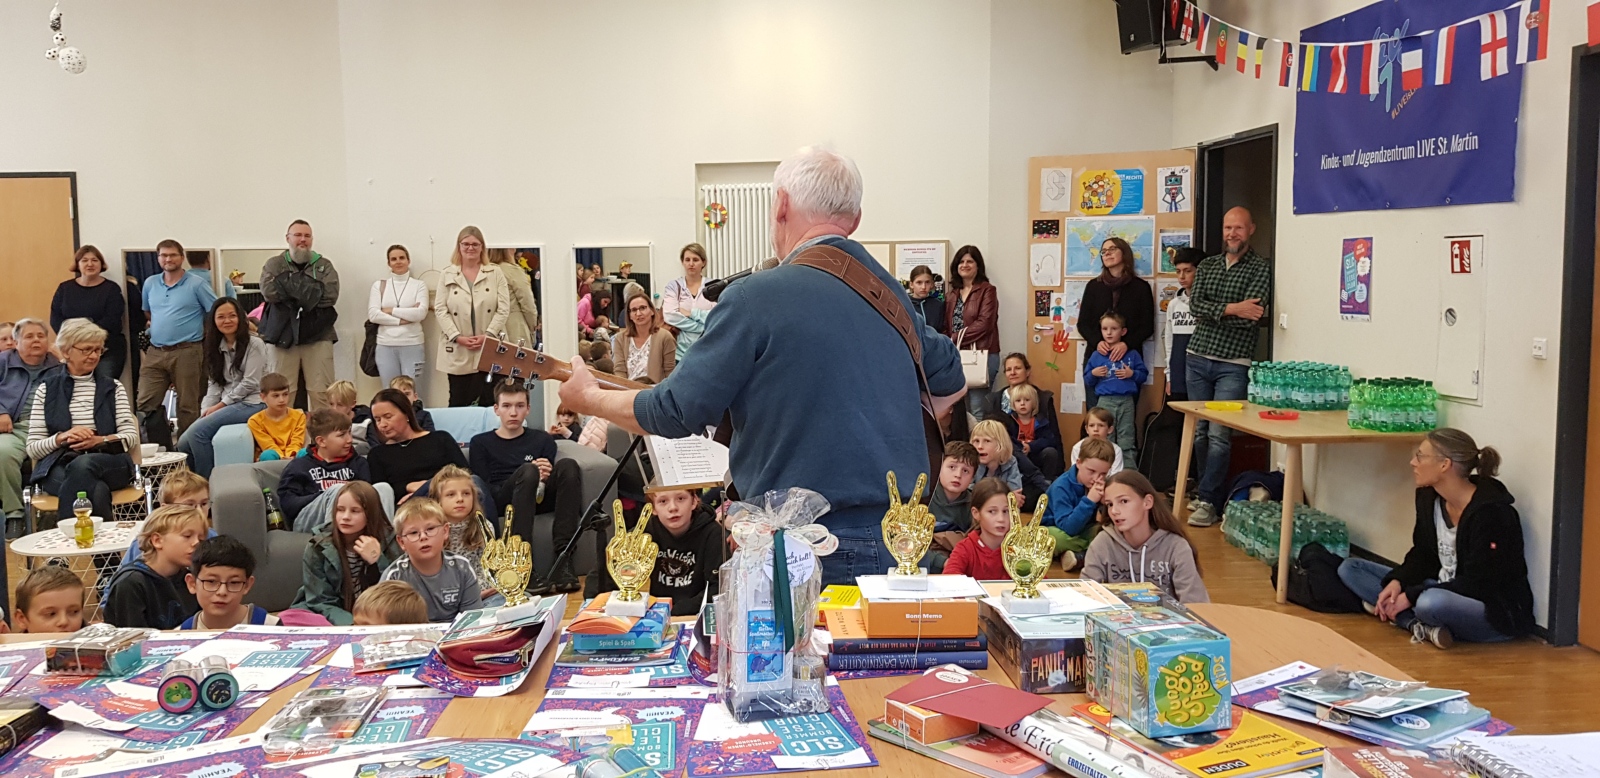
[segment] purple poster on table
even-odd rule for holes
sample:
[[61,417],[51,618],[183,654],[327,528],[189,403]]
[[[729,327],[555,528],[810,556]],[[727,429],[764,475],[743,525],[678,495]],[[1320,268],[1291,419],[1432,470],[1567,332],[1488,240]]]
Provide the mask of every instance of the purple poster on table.
[[1371,321],[1371,293],[1373,262],[1373,238],[1344,238],[1342,247],[1339,304],[1341,319],[1353,321]]

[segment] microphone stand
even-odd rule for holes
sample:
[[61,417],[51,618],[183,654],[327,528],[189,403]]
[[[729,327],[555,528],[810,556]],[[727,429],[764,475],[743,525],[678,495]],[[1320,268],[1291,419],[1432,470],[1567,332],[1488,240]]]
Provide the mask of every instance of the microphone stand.
[[[627,450],[619,460],[605,485],[596,497],[586,508],[579,520],[577,529],[555,559],[550,569],[552,575],[574,551],[579,538],[587,530],[595,530],[595,542],[598,562],[602,564],[605,557],[605,545],[604,532],[613,519],[606,514],[604,504],[606,496],[616,485],[623,470],[634,457],[645,439],[643,435],[635,435]],[[547,576],[545,583],[550,582]]]

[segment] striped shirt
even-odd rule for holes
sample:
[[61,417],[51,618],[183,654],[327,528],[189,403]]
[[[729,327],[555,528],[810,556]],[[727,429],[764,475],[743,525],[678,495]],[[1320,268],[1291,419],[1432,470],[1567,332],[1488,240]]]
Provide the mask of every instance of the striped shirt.
[[[46,384],[41,382],[35,391],[29,422],[29,431],[26,449],[29,458],[37,462],[60,447],[55,434],[47,434],[45,407]],[[86,376],[73,376],[73,390],[69,406],[72,425],[94,429],[95,376],[91,374]],[[116,436],[122,439],[127,451],[131,452],[139,446],[137,423],[125,388],[118,380],[115,392],[117,431]]]
[[1259,322],[1225,314],[1226,305],[1257,298],[1263,307],[1269,307],[1272,288],[1272,266],[1271,261],[1248,249],[1241,259],[1230,267],[1225,254],[1209,257],[1200,264],[1190,295],[1190,310],[1196,322],[1195,330],[1189,341],[1187,353],[1218,360],[1249,362],[1255,350]]

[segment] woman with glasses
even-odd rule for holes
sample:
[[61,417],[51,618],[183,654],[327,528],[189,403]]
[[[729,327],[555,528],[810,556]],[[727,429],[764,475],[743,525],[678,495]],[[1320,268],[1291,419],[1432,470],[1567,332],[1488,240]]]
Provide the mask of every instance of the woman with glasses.
[[220,297],[215,301],[205,322],[203,341],[203,369],[207,379],[207,391],[201,403],[200,418],[183,433],[176,446],[178,451],[190,456],[189,468],[203,477],[209,478],[214,465],[213,439],[221,427],[247,423],[250,417],[264,408],[260,398],[259,382],[266,371],[267,346],[250,332],[243,306],[233,297]]
[[612,338],[613,358],[619,373],[632,380],[650,379],[657,384],[670,375],[676,364],[676,341],[671,332],[661,326],[657,318],[655,308],[648,294],[641,287],[628,294],[624,307],[625,327]]
[[108,266],[102,253],[94,245],[84,245],[75,253],[72,269],[75,278],[62,282],[58,287],[51,303],[50,327],[58,331],[67,319],[87,318],[107,332],[106,350],[97,368],[97,373],[106,378],[120,379],[127,358],[127,340],[124,319],[126,303],[119,285],[105,277]]
[[[1086,353],[1097,351],[1115,363],[1129,351],[1141,352],[1144,344],[1155,334],[1155,302],[1150,284],[1136,275],[1133,250],[1127,241],[1118,236],[1104,240],[1100,254],[1103,272],[1086,285],[1077,321],[1077,331],[1083,339]],[[1121,342],[1114,345],[1105,343],[1101,331],[1101,318],[1110,311],[1118,312],[1125,320],[1126,331]],[[1098,399],[1086,387],[1086,407],[1094,408]]]
[[137,423],[125,388],[117,381],[94,374],[106,347],[107,332],[86,318],[65,320],[55,342],[67,368],[42,380],[35,392],[29,423],[27,454],[36,464],[30,480],[58,499],[58,518],[71,518],[77,493],[84,492],[93,505],[94,516],[112,519],[112,492],[132,483],[134,463],[129,453],[139,446]]
[[36,389],[45,378],[62,370],[60,359],[50,353],[50,329],[40,319],[24,318],[14,324],[15,348],[0,352],[0,503],[7,519],[6,538],[13,539],[20,537],[26,529],[23,525],[25,507],[22,501],[22,464],[25,459],[29,425]]
[[1358,558],[1347,559],[1338,569],[1339,578],[1360,598],[1366,611],[1411,633],[1413,643],[1428,642],[1443,650],[1458,640],[1470,642],[1499,642],[1526,635],[1534,629],[1533,601],[1524,554],[1523,532],[1512,494],[1495,476],[1502,458],[1490,447],[1479,448],[1467,432],[1443,427],[1427,434],[1410,459],[1416,490],[1416,521],[1413,531],[1413,546],[1397,568]]
[[449,382],[449,403],[450,407],[493,406],[492,385],[488,374],[478,370],[479,357],[487,336],[502,337],[511,310],[510,293],[507,281],[499,266],[486,261],[486,241],[478,227],[468,225],[459,232],[450,266],[443,270],[433,305],[440,331],[440,340],[436,369],[446,374]]

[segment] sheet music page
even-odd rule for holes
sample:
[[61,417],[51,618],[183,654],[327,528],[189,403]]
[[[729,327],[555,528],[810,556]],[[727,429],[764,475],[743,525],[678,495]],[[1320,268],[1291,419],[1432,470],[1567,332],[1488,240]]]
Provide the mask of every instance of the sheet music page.
[[670,487],[684,485],[726,482],[729,464],[729,449],[709,438],[694,436],[678,439],[669,439],[652,435],[647,437],[647,445],[660,487]]
[[1469,748],[1489,753],[1531,775],[1540,776],[1563,776],[1567,778],[1592,778],[1600,775],[1600,768],[1594,765],[1595,755],[1600,753],[1600,733],[1540,736],[1520,736],[1485,738],[1474,741]]

